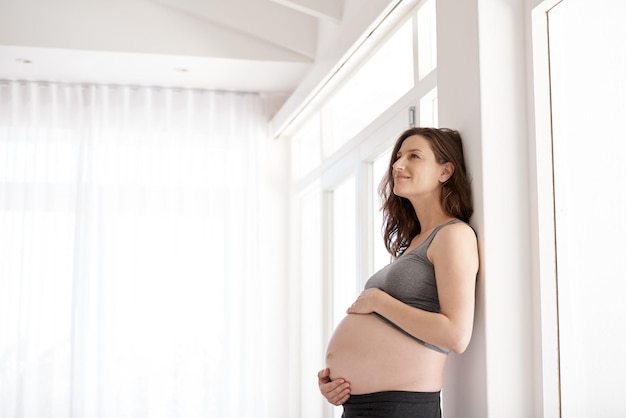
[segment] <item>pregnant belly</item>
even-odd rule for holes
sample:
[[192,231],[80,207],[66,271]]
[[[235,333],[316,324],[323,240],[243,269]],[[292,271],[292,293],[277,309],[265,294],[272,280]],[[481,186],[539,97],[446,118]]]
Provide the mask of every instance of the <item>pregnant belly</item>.
[[330,370],[330,379],[343,378],[351,383],[351,394],[360,394],[391,390],[420,391],[428,392],[441,390],[446,356],[422,345],[392,327],[373,315],[348,314],[337,326],[327,348],[326,365]]

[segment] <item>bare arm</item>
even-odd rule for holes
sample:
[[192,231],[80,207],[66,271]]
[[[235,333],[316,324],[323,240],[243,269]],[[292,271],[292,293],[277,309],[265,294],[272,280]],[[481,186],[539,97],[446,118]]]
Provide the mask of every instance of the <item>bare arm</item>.
[[440,313],[433,313],[409,306],[379,289],[372,288],[364,291],[347,313],[367,313],[376,312],[385,317],[410,334],[422,340],[438,346],[446,347],[457,353],[462,353],[469,343],[472,333],[474,313],[476,276],[478,269],[478,254],[476,236],[470,227],[459,222],[442,228],[437,234],[430,245],[427,254],[434,266],[441,311]]

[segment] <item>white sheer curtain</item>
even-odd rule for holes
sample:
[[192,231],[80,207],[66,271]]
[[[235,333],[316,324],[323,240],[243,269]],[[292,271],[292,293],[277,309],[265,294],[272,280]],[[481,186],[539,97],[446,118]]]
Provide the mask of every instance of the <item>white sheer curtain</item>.
[[264,327],[258,316],[262,278],[257,277],[259,154],[267,131],[258,95],[180,89],[0,81],[0,416],[4,418],[181,417],[261,417],[263,348],[259,345]]

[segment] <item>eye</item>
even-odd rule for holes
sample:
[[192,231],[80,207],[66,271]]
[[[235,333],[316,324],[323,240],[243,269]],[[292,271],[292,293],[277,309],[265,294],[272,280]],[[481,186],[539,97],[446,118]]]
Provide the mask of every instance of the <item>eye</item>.
[[420,158],[419,155],[415,154],[410,154],[410,159],[418,159]]

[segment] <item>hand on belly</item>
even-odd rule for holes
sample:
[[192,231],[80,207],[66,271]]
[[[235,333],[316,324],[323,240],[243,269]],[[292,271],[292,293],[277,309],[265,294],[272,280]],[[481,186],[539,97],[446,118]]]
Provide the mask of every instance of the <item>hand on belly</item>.
[[373,315],[348,314],[337,326],[327,348],[326,366],[330,369],[331,379],[343,378],[351,383],[351,394],[369,393],[387,390],[436,391],[441,389],[444,367],[446,356],[423,346]]

